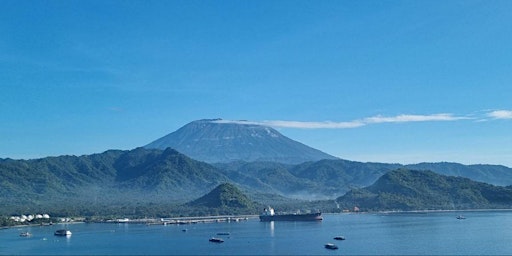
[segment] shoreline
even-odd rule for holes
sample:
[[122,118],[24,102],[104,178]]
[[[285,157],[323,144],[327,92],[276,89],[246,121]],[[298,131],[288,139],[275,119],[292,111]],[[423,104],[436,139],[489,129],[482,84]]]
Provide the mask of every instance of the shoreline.
[[6,226],[2,226],[1,225],[0,230],[7,229],[21,228],[36,227],[47,227],[60,225],[77,224],[83,224],[87,222],[81,221],[77,221],[75,222],[60,222],[49,224],[43,224],[45,225],[37,224],[32,224],[20,225]]
[[[225,222],[236,222],[245,221],[251,219],[258,218],[259,215],[220,215],[218,216],[206,216],[184,217],[156,218],[132,219],[125,218],[123,219],[110,219],[106,220],[90,221],[92,223],[121,224],[135,224],[158,225],[172,225],[193,224],[202,223]],[[506,208],[494,209],[468,209],[432,210],[415,210],[403,211],[399,210],[395,211],[378,211],[358,212],[354,212],[324,213],[327,215],[360,214],[389,214],[412,213],[432,213],[455,212],[501,212],[512,211],[512,208]],[[47,226],[90,223],[83,221],[73,221],[71,222],[60,222],[42,225],[40,224],[15,225],[11,226],[0,226],[0,230],[6,229],[30,227]]]
[[394,211],[385,211],[365,212],[366,213],[381,213],[385,214],[402,213],[427,213],[448,212],[476,212],[495,211],[497,212],[502,211],[512,211],[512,208],[506,208],[494,209],[490,208],[492,209],[460,209],[440,210],[419,210],[399,211],[400,210]]

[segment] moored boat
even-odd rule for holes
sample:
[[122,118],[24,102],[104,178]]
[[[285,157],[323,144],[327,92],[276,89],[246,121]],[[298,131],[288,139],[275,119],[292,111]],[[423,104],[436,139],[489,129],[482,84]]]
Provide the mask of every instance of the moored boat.
[[56,236],[68,236],[72,235],[72,232],[68,230],[64,229],[58,229],[60,230],[56,230],[54,234]]
[[259,216],[261,222],[262,221],[268,221],[266,222],[275,221],[319,221],[323,220],[323,217],[321,216],[321,212],[311,213],[307,213],[301,214],[303,213],[287,214],[275,214],[274,209],[270,207],[264,209],[264,213]]
[[345,240],[345,237],[343,236],[337,236],[333,238],[336,240]]
[[213,237],[209,239],[210,242],[219,243],[223,243],[224,241],[224,240],[220,238]]
[[29,237],[33,235],[29,232],[22,232],[18,235],[21,237]]
[[338,246],[334,244],[330,243],[328,243],[323,246],[327,249],[335,250],[338,249]]

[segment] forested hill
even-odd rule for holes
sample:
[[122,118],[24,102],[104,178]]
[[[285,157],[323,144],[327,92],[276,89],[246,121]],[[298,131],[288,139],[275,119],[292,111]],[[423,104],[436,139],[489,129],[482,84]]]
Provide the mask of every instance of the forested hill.
[[112,150],[99,154],[79,156],[70,156],[50,157],[32,160],[20,160],[4,159],[0,160],[0,202],[5,210],[9,205],[46,206],[50,204],[56,204],[90,202],[98,203],[131,202],[157,203],[179,201],[195,198],[206,193],[219,184],[230,180],[213,166],[192,159],[172,149],[160,150],[152,150],[141,148],[128,151]]
[[[228,182],[239,187],[256,201],[263,203],[275,203],[277,198],[282,202],[291,199],[311,200],[332,199],[343,195],[351,189],[369,186],[390,171],[404,166],[399,164],[363,163],[339,159],[308,162],[296,165],[272,162],[236,162],[212,165],[192,159],[170,148],[165,150],[138,148],[131,150],[111,150],[98,154],[79,156],[64,156],[27,160],[0,159],[0,214],[16,209],[53,208],[57,207],[69,209],[94,205],[103,205],[108,208],[116,204],[122,207],[127,205],[181,203],[197,198],[207,193],[220,184]],[[481,179],[509,184],[512,173],[511,169],[503,166],[481,165],[466,166],[458,164],[441,163],[415,166],[419,168],[430,168],[436,172],[443,174],[476,177]],[[490,200],[491,207],[496,203]]]
[[209,212],[215,211],[216,214],[252,214],[256,212],[256,207],[258,204],[254,202],[250,199],[241,191],[237,187],[232,184],[227,183],[223,183],[217,187],[207,194],[191,202],[187,203],[187,205],[192,207],[207,208]]
[[264,192],[280,194],[296,198],[311,199],[318,199],[335,198],[344,194],[352,188],[360,188],[372,185],[379,178],[387,172],[401,168],[407,169],[430,170],[441,175],[465,177],[477,181],[497,185],[512,185],[512,169],[501,165],[464,165],[456,163],[425,163],[413,165],[409,165],[378,163],[366,163],[339,159],[334,160],[323,160],[293,165],[271,162],[238,162],[213,164],[232,180],[240,185]]
[[362,210],[412,210],[467,209],[496,208],[512,208],[512,186],[504,187],[491,185],[486,183],[476,182],[466,178],[440,175],[431,171],[420,171],[403,169],[399,169],[387,173],[380,178],[371,186],[361,189],[354,189],[343,196],[337,198],[337,202],[347,208],[358,207]]
[[478,164],[468,165],[464,165],[459,163],[441,162],[436,163],[422,163],[406,165],[403,168],[417,170],[430,170],[443,175],[465,177],[477,181],[479,181],[496,185],[505,186],[512,185],[512,168],[501,165]]

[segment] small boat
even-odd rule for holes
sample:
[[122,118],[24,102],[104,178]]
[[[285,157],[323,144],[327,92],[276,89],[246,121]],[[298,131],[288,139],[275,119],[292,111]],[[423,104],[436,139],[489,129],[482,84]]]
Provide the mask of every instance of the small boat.
[[28,237],[32,236],[32,234],[28,232],[22,232],[18,235],[21,237]]
[[56,236],[68,236],[72,235],[71,231],[64,229],[58,229],[60,230],[56,230],[54,234]]
[[218,233],[217,234],[217,235],[221,235],[226,236],[231,234],[228,232],[220,232]]
[[456,218],[460,220],[465,219],[467,218],[462,215],[458,215]]
[[336,240],[345,240],[345,237],[343,236],[337,236],[333,238]]
[[331,243],[327,243],[326,245],[325,243],[325,248],[328,249],[334,250],[338,249],[338,245],[337,247],[336,245]]
[[213,237],[209,239],[210,242],[219,243],[223,243],[224,241],[224,240],[220,238]]

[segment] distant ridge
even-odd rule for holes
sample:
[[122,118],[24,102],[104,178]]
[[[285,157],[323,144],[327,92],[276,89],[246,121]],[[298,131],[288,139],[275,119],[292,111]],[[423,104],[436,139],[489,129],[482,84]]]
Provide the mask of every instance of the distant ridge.
[[509,208],[512,206],[512,187],[495,186],[490,184],[474,181],[467,178],[441,175],[430,171],[422,171],[403,169],[398,169],[385,174],[376,181],[373,185],[360,189],[354,189],[335,200],[349,209],[355,205],[362,210],[423,210],[476,209]]
[[269,161],[282,163],[295,164],[311,161],[316,161],[324,159],[335,159],[337,158],[284,136],[274,129],[270,127],[242,122],[231,122],[220,119],[204,119],[191,122],[176,131],[169,134],[148,144],[144,147],[150,149],[165,149],[170,147],[194,159],[210,163],[224,163],[236,161],[244,161],[248,162],[257,161]]

